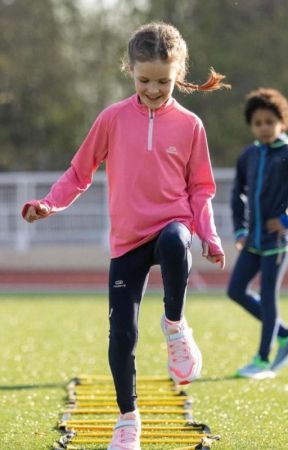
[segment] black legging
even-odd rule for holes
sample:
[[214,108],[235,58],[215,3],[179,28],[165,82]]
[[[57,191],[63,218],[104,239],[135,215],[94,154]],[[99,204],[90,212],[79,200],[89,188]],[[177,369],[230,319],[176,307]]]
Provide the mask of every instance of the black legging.
[[135,352],[138,336],[138,316],[140,304],[144,294],[151,266],[160,264],[164,288],[164,305],[166,318],[176,321],[181,319],[185,302],[188,277],[191,269],[192,259],[189,249],[191,244],[191,235],[186,226],[178,222],[172,222],[165,227],[156,238],[136,249],[127,253],[122,256],[111,260],[109,278],[109,317],[110,321],[109,362],[115,385],[118,405],[122,414],[134,410],[136,406],[136,383]]
[[[263,360],[268,360],[269,355],[273,339],[277,335],[283,337],[288,336],[288,328],[280,320],[278,310],[278,298],[280,286],[284,275],[287,264],[287,260],[286,253],[266,256],[261,256],[251,253],[244,249],[240,254],[233,271],[228,289],[228,296],[239,304],[251,314],[262,322],[261,338],[258,353]],[[261,280],[260,297],[255,293],[251,292],[247,292],[247,287],[251,280],[255,277],[259,271],[261,274]]]

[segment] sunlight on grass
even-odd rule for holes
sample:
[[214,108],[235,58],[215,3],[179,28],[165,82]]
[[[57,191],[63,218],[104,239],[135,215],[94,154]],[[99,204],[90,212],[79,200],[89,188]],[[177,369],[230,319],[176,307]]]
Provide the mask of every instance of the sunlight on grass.
[[[0,297],[1,336],[0,397],[0,417],[1,421],[0,450],[48,450],[60,434],[55,428],[60,414],[65,406],[65,385],[72,378],[82,373],[110,374],[107,359],[108,335],[107,300],[102,296],[38,296]],[[222,436],[221,442],[215,445],[215,450],[270,449],[284,450],[288,448],[288,441],[284,425],[288,419],[288,383],[287,379],[288,369],[284,369],[276,379],[259,382],[251,380],[238,380],[231,377],[236,368],[248,362],[256,350],[259,338],[259,325],[254,319],[250,318],[238,307],[221,296],[190,295],[186,307],[186,315],[194,330],[194,334],[203,354],[204,365],[201,379],[194,382],[188,390],[194,399],[193,408],[196,420],[208,423],[214,432]],[[147,296],[143,302],[140,315],[140,335],[137,353],[138,375],[166,375],[166,348],[159,323],[163,308],[160,297]],[[288,321],[288,301],[281,301],[281,307],[284,317]]]

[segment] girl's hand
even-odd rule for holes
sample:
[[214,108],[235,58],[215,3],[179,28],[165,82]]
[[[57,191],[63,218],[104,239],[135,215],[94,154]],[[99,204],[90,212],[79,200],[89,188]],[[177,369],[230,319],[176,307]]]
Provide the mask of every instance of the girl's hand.
[[223,270],[225,266],[225,255],[220,254],[218,255],[211,255],[209,252],[209,246],[207,242],[206,241],[202,241],[202,256],[206,258],[209,262],[216,264],[220,263],[220,268]]
[[271,218],[266,221],[266,227],[269,233],[277,232],[280,235],[285,233],[286,231],[286,229],[278,218]]
[[240,253],[244,247],[246,243],[246,239],[248,238],[241,236],[243,237],[238,238],[235,243],[236,250],[237,249]]
[[39,202],[37,205],[38,206],[29,205],[25,213],[24,219],[28,222],[31,223],[35,221],[45,217],[49,215],[49,211],[48,207],[44,204]]

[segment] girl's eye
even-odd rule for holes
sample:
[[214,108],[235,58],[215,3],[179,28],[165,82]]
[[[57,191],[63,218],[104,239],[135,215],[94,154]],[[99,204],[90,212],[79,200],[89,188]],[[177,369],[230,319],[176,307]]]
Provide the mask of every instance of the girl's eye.
[[138,80],[142,83],[148,83],[149,80]]
[[160,80],[160,84],[167,84],[169,81],[170,80]]

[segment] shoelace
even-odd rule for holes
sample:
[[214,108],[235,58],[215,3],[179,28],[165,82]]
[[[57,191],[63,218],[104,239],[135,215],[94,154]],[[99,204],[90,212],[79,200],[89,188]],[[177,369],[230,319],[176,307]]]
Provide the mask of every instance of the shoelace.
[[130,443],[135,441],[137,433],[136,428],[132,426],[124,426],[118,430],[117,431],[120,435],[120,442],[123,443]]
[[169,342],[169,348],[174,362],[184,362],[188,360],[189,360],[190,354],[189,350],[189,346],[188,346],[185,338],[181,338],[171,342]]

